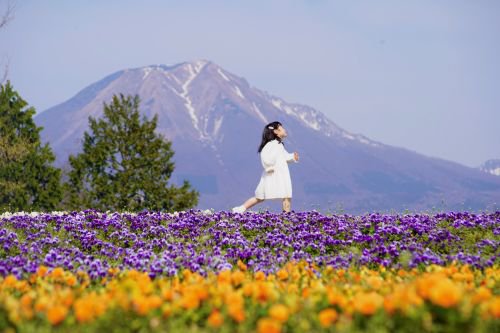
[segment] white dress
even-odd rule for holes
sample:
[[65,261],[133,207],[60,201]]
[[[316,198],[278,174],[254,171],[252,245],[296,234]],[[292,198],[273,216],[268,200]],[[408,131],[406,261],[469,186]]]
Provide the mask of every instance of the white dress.
[[[261,161],[264,170],[261,176],[260,181],[255,191],[255,197],[259,199],[267,199],[290,198],[292,197],[292,188],[290,175],[288,167],[288,163],[292,162],[296,162],[293,153],[288,153],[280,142],[276,139],[269,142],[265,145],[260,153]],[[269,170],[273,170],[273,172],[268,172]]]

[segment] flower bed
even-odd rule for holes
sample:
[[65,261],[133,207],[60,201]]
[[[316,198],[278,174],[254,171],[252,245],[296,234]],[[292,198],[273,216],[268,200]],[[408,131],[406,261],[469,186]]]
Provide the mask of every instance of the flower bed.
[[27,332],[43,327],[65,331],[131,331],[146,330],[208,331],[220,329],[231,331],[293,332],[332,330],[351,332],[360,331],[461,331],[490,331],[499,328],[499,276],[500,212],[477,214],[462,212],[396,215],[368,214],[363,216],[341,215],[323,215],[315,211],[282,213],[243,213],[192,211],[171,214],[150,212],[138,213],[105,213],[90,210],[82,212],[39,214],[5,214],[0,217],[0,305],[0,328],[12,327]]
[[152,280],[147,272],[110,270],[105,278],[94,280],[82,271],[75,273],[58,268],[49,271],[45,266],[39,267],[36,272],[21,281],[11,274],[0,281],[0,328],[15,327],[21,332],[57,330],[63,332],[122,332],[126,331],[205,332],[223,331],[232,332],[326,332],[330,331],[351,332],[365,331],[375,332],[498,332],[500,317],[500,299],[498,295],[500,272],[499,268],[474,269],[467,265],[429,266],[425,271],[381,268],[374,270],[365,267],[344,269],[330,267],[322,268],[302,262],[285,264],[274,275],[248,271],[246,265],[240,261],[235,269],[208,273],[206,277],[186,269],[172,277],[158,277]]

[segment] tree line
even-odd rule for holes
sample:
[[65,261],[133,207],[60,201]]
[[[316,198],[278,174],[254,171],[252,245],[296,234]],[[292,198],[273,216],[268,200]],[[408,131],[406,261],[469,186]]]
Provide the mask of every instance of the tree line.
[[174,168],[172,142],[156,132],[157,122],[157,115],[148,119],[140,113],[140,99],[138,95],[114,95],[110,103],[103,103],[103,116],[98,118],[89,117],[89,129],[84,133],[81,152],[69,157],[69,169],[65,172],[54,166],[55,156],[49,144],[41,142],[40,133],[42,129],[35,124],[33,117],[36,112],[13,88],[9,81],[0,86],[0,212],[30,211],[78,210],[91,209],[122,211],[140,211],[144,210],[165,211],[175,211],[188,209],[198,205],[199,192],[193,189],[188,181],[177,187],[169,183]]

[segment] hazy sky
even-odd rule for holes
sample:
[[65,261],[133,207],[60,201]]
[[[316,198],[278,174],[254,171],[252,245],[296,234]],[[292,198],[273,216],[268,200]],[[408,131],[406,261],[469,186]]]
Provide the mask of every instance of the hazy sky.
[[[404,147],[427,155],[445,158],[475,167],[488,159],[500,157],[500,0],[367,0],[363,1],[281,0],[173,1],[161,0],[17,0],[16,16],[7,27],[0,31],[0,60],[10,65],[10,80],[23,97],[40,112],[72,97],[81,89],[117,70],[154,64],[171,64],[198,59],[207,59],[248,80],[250,84],[292,102],[298,102],[315,107],[345,129],[387,144]],[[0,0],[2,12],[7,0]]]

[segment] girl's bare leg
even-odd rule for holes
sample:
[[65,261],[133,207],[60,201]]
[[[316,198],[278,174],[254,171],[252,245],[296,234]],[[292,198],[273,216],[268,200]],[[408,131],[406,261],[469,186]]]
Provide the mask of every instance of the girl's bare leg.
[[261,199],[259,199],[255,197],[253,197],[249,199],[243,204],[246,210],[261,202],[265,200]]
[[291,198],[283,198],[282,206],[283,210],[283,211],[288,212],[290,212],[291,208]]

